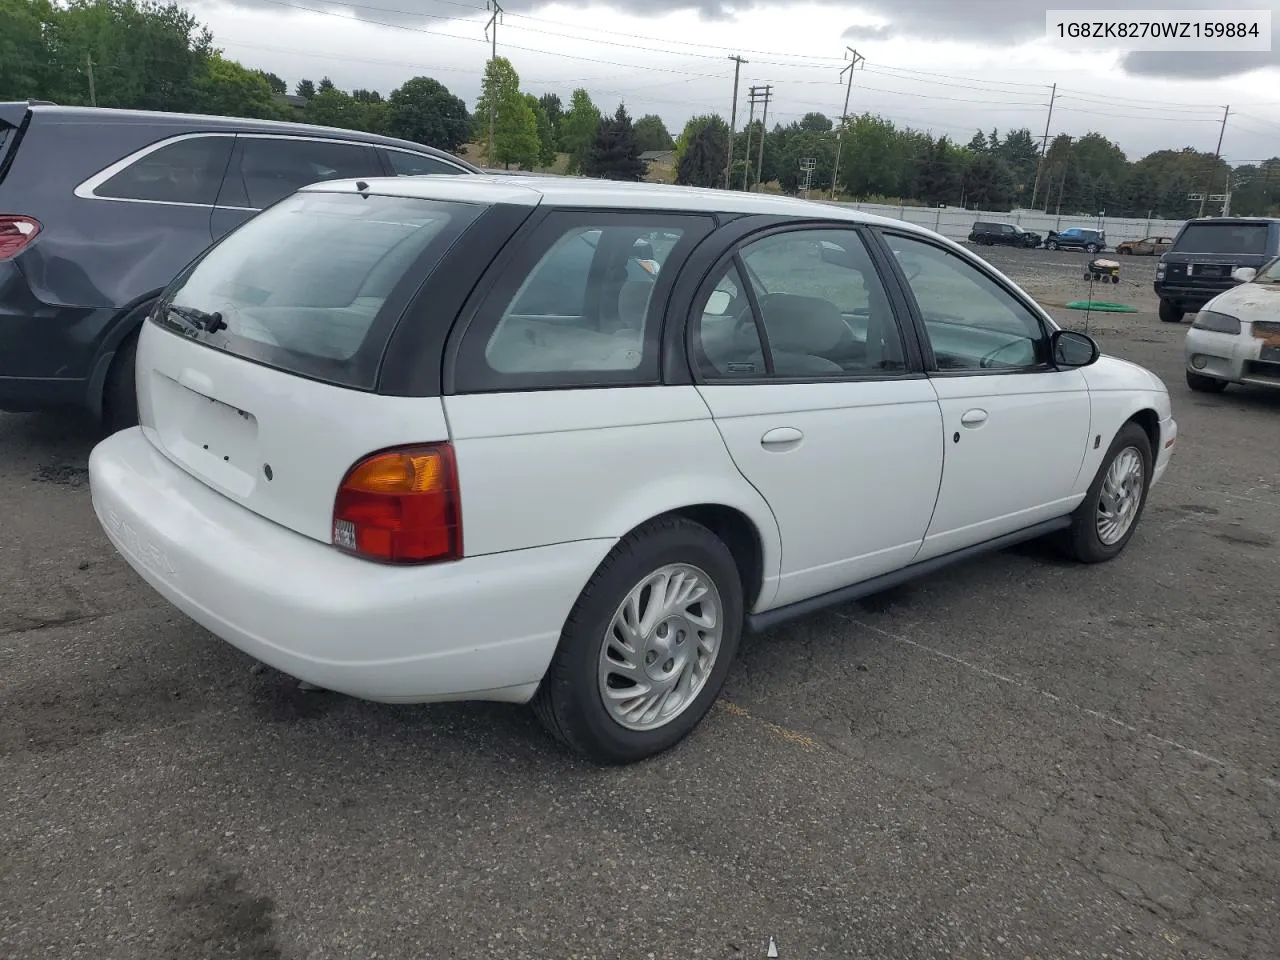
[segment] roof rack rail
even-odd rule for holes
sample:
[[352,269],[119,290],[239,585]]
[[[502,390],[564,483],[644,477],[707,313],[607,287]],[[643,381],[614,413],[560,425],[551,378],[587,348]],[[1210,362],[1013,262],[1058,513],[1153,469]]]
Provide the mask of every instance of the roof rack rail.
[[41,99],[32,99],[28,98],[26,102],[30,105],[51,105],[49,106],[57,105],[55,102]]

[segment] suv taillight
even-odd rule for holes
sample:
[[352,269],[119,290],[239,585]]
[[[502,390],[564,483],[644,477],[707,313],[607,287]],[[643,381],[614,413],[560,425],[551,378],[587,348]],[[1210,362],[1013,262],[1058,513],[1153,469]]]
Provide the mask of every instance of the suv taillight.
[[30,217],[0,214],[0,261],[11,258],[27,246],[41,230],[40,222]]
[[335,501],[332,532],[333,544],[345,551],[370,559],[407,564],[454,560],[462,558],[461,513],[455,456],[449,442],[388,450],[366,457],[351,468],[340,486]]

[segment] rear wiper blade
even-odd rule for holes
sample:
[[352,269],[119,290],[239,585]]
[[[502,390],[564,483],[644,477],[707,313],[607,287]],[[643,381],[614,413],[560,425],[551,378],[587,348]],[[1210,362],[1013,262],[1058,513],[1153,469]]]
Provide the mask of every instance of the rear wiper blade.
[[188,326],[209,333],[215,332],[228,327],[220,312],[205,312],[193,307],[170,304],[167,308],[167,313],[178,317],[186,322]]

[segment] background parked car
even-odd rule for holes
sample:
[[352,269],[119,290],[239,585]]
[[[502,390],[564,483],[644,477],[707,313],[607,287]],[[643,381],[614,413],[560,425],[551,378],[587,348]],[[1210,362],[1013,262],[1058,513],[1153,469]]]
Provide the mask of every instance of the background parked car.
[[1042,238],[1039,234],[1024,229],[1018,225],[1004,222],[979,221],[974,223],[968,238],[971,243],[982,245],[1004,245],[1033,248],[1040,245]]
[[1121,255],[1158,256],[1166,252],[1172,247],[1173,239],[1169,237],[1159,236],[1153,236],[1138,240],[1124,241],[1116,245],[1116,252]]
[[19,411],[54,408],[86,408],[113,430],[137,422],[133,362],[137,330],[160,291],[211,242],[305,184],[337,177],[477,173],[479,169],[447,153],[409,142],[349,130],[231,118],[59,106],[24,101],[0,103],[0,318],[0,410]]
[[1234,270],[1245,267],[1258,271],[1280,253],[1280,219],[1217,217],[1189,221],[1180,230],[1171,249],[1162,256],[1157,266],[1153,288],[1160,300],[1159,315],[1162,322],[1180,323],[1186,313],[1198,311],[1219,294],[1234,287],[1239,281],[1233,277]]
[[1046,249],[1080,249],[1092,254],[1106,249],[1106,242],[1105,231],[1073,227],[1061,232],[1050,231],[1045,242]]
[[1243,383],[1280,389],[1280,261],[1279,257],[1257,271],[1249,267],[1236,268],[1233,278],[1239,285],[1216,296],[1199,311],[1185,339],[1186,381],[1190,389],[1201,392],[1221,392],[1231,383]]

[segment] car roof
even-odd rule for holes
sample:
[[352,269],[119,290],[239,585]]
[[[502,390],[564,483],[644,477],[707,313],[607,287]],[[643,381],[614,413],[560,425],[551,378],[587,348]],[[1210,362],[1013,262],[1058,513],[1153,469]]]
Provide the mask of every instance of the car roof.
[[1280,218],[1264,217],[1211,217],[1195,218],[1186,222],[1183,228],[1196,224],[1229,224],[1240,225],[1280,223]]
[[301,188],[304,192],[333,192],[358,191],[381,195],[485,203],[506,203],[531,206],[542,204],[561,207],[661,210],[672,212],[774,215],[799,218],[819,218],[906,228],[918,233],[930,232],[910,223],[863,212],[839,204],[768,194],[639,182],[626,182],[566,177],[516,176],[482,174],[463,177],[440,175],[334,180],[320,182]]
[[217,131],[269,133],[316,137],[329,137],[413,150],[439,156],[472,171],[480,169],[459,156],[427,145],[357,130],[322,126],[307,123],[210,115],[95,107],[66,106],[31,102],[29,109],[44,123],[93,123],[138,124],[161,127],[169,126],[192,132]]

